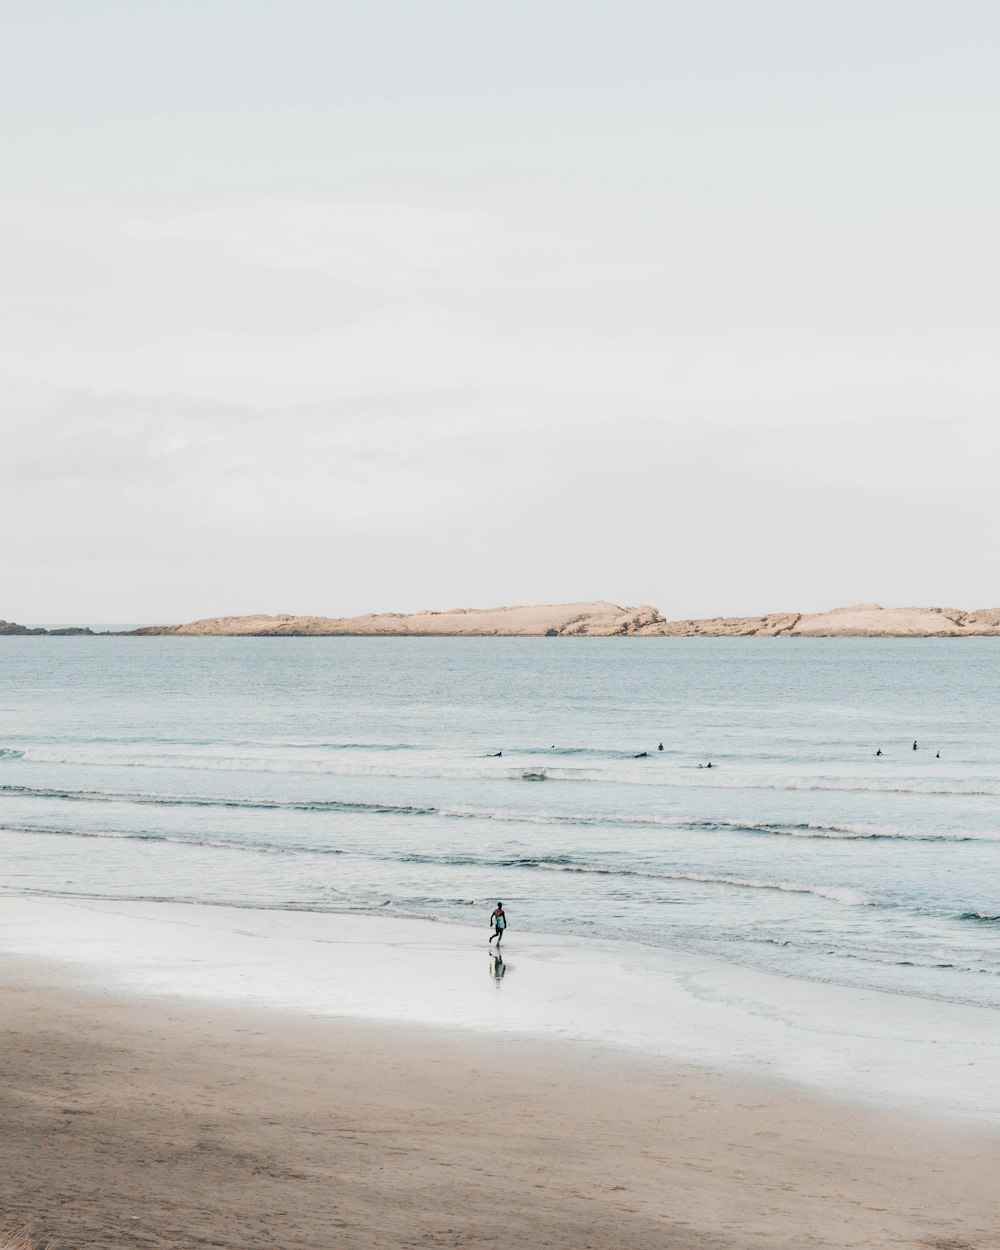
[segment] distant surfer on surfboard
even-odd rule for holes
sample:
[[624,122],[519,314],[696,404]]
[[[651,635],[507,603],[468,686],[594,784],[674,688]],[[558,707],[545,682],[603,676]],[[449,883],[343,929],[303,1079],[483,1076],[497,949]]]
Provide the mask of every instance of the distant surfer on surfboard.
[[493,912],[490,919],[492,927],[494,931],[489,940],[491,944],[495,937],[497,941],[497,949],[499,949],[507,923],[505,914],[502,903],[498,901],[496,908]]

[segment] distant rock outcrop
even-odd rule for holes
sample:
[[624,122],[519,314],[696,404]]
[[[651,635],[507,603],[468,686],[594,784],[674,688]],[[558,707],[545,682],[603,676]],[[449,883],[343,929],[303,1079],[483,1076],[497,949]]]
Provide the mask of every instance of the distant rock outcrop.
[[712,618],[654,622],[637,631],[645,636],[675,636],[682,637],[693,636],[716,637],[741,636],[769,636],[788,635],[802,618],[798,613],[778,613],[760,617]]
[[31,628],[14,623],[0,620],[0,635],[37,636],[93,636],[94,631],[85,627],[71,627],[48,629],[41,627],[35,627]]
[[638,631],[644,635],[687,636],[843,637],[948,637],[1000,635],[1000,609],[982,609],[969,613],[957,609],[935,608],[886,608],[873,604],[864,604],[812,614],[782,613],[758,617],[716,618],[702,620],[668,621],[652,624]]
[[347,618],[280,615],[211,618],[173,627],[151,627],[136,632],[143,635],[198,636],[380,636],[392,635],[427,636],[606,636],[634,635],[663,618],[650,606],[624,608],[604,602],[561,605],[521,606],[487,609],[457,609],[409,614],[386,613]]
[[878,636],[910,637],[957,636],[974,631],[967,625],[969,614],[955,609],[931,608],[900,608],[884,609],[878,605],[864,604],[801,617],[790,632],[795,636],[850,636],[855,637]]

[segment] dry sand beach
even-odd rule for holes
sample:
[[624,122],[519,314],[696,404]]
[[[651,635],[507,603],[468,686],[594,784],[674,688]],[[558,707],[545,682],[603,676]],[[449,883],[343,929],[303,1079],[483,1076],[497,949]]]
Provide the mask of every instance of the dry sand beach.
[[40,984],[34,971],[7,967],[4,994],[6,1045],[0,1180],[4,1210],[70,1250],[116,1246],[279,1246],[288,1250],[340,1246],[521,1246],[525,1248],[701,1248],[922,1246],[947,1250],[996,1246],[995,1142],[914,1120],[871,1113],[688,1071],[512,1039],[495,1041],[337,1021],[301,1021],[181,1004],[130,1004]]
[[[162,992],[192,959],[187,937],[131,968],[134,928],[114,927],[119,909],[108,909],[107,954],[84,948],[57,961],[9,953],[11,931],[25,920],[60,927],[60,904],[7,901],[3,991],[4,1077],[0,1102],[0,1202],[6,1215],[69,1250],[117,1247],[376,1247],[673,1248],[677,1250],[908,1247],[932,1250],[985,1250],[1000,1245],[996,1176],[1000,1145],[995,1129],[825,1096],[800,1082],[766,1080],[599,1044],[501,1031],[459,977],[460,1009],[484,1019],[479,1031],[261,1008],[242,999],[239,968],[221,940],[208,950],[228,966],[229,1000]],[[328,945],[321,958],[332,966],[354,955],[381,996],[383,975],[442,976],[431,951],[426,972],[413,945],[390,930],[364,947]],[[490,985],[476,953],[477,984],[495,1003],[518,982]],[[295,968],[297,947],[282,938],[276,956]],[[160,914],[148,904],[136,915],[150,929]],[[254,912],[233,931],[253,930]],[[526,958],[516,976],[532,975]],[[369,934],[385,923],[367,920]]]
[[72,991],[30,965],[5,963],[5,1043],[0,1180],[3,1210],[69,1250],[115,1247],[428,1247],[479,1246],[635,1248],[924,1247],[934,1250],[997,1247],[996,1139],[924,1121],[776,1091],[768,1086],[563,1045],[335,1020],[308,1020],[174,1001],[138,1002]]

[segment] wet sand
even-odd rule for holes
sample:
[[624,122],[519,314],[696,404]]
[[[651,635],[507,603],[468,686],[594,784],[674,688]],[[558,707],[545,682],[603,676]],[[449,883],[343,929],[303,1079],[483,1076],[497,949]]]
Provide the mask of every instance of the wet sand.
[[0,1087],[0,1211],[69,1250],[116,1247],[362,1247],[647,1248],[929,1247],[933,1250],[986,1250],[1000,1245],[1000,1143],[996,1136],[931,1119],[851,1105],[768,1082],[718,1075],[586,1044],[331,1018],[316,1018],[173,998],[139,998],[76,988],[64,968],[21,958],[3,957],[3,1081]]

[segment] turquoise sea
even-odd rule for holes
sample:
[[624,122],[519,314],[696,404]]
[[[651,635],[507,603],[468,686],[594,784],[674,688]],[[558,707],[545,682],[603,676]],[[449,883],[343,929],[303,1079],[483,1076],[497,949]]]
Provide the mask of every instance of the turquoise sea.
[[672,947],[797,977],[991,1006],[1000,1006],[1000,640],[2,638],[0,646],[0,891],[6,894],[204,902],[264,909],[378,913],[483,925],[498,898],[508,910],[511,943],[519,931],[593,935],[631,948]]

